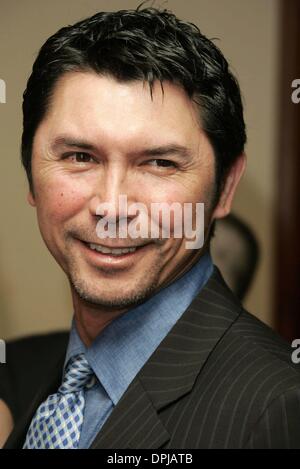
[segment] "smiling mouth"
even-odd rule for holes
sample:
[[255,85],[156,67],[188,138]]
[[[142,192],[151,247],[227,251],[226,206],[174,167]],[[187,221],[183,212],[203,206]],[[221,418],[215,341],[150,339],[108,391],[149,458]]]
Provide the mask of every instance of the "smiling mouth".
[[137,246],[123,247],[118,247],[114,248],[105,246],[99,244],[84,242],[84,243],[90,250],[98,252],[102,254],[103,254],[116,257],[121,256],[123,256],[127,254],[133,253],[147,245],[147,243],[142,245]]
[[101,245],[90,243],[88,245],[90,249],[94,250],[103,254],[107,254],[115,256],[117,256],[135,252],[138,248],[138,247],[118,248],[110,248]]

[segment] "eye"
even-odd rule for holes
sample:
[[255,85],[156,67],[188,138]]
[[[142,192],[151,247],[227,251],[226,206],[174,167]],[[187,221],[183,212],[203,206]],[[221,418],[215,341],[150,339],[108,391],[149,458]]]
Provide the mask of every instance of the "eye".
[[77,163],[87,163],[95,161],[93,157],[87,153],[83,152],[74,152],[72,153],[64,154],[63,159],[69,159],[74,162]]
[[149,163],[152,166],[166,168],[176,168],[177,166],[175,162],[169,160],[161,159],[156,159],[149,161]]

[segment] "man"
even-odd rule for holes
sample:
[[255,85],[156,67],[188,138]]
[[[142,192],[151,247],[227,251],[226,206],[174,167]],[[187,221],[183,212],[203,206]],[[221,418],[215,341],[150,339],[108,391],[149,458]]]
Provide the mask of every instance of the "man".
[[[68,276],[74,307],[74,320],[68,344],[63,346],[55,338],[42,353],[44,380],[33,377],[35,396],[7,441],[6,448],[211,448],[300,447],[300,377],[290,358],[290,349],[270,330],[246,312],[224,283],[218,270],[212,266],[208,248],[214,221],[229,214],[236,188],[245,168],[245,129],[239,87],[220,51],[192,25],[179,20],[170,12],[147,8],[138,10],[99,14],[59,31],[44,44],[37,58],[24,95],[24,128],[22,140],[22,158],[29,182],[29,203],[36,208],[41,234],[48,248]],[[173,212],[166,224],[161,212],[155,220],[152,209],[156,204],[182,206],[184,218]],[[175,236],[186,220],[203,233],[203,242],[190,249],[191,230]],[[200,204],[204,204],[204,227],[200,222]],[[187,218],[187,207],[193,207]]]

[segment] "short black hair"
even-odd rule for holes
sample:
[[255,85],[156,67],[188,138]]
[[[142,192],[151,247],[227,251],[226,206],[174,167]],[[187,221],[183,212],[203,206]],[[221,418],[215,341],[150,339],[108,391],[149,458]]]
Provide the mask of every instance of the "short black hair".
[[134,10],[124,10],[113,12],[100,12],[71,26],[64,27],[48,39],[41,48],[35,62],[23,96],[23,130],[21,150],[22,162],[27,174],[30,188],[33,192],[31,161],[34,135],[49,106],[54,87],[58,79],[68,71],[93,71],[97,73],[109,75],[120,81],[142,80],[149,84],[151,93],[154,81],[169,81],[182,87],[190,98],[198,103],[201,125],[214,149],[216,172],[216,197],[218,198],[225,175],[237,157],[243,152],[246,139],[243,109],[239,85],[229,69],[228,63],[221,52],[212,41],[205,37],[194,24],[180,20],[171,11],[154,8],[138,8]]

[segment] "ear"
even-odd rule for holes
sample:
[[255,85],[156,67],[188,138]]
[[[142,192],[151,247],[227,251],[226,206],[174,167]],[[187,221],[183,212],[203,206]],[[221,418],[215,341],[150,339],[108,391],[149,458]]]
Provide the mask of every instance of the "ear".
[[37,206],[36,205],[35,199],[33,194],[31,190],[29,190],[29,192],[27,194],[27,200],[29,204],[33,207]]
[[237,159],[232,166],[227,174],[223,189],[217,205],[214,210],[212,217],[214,219],[222,218],[226,216],[230,213],[231,208],[233,199],[239,182],[245,170],[246,166],[246,156],[243,152]]

